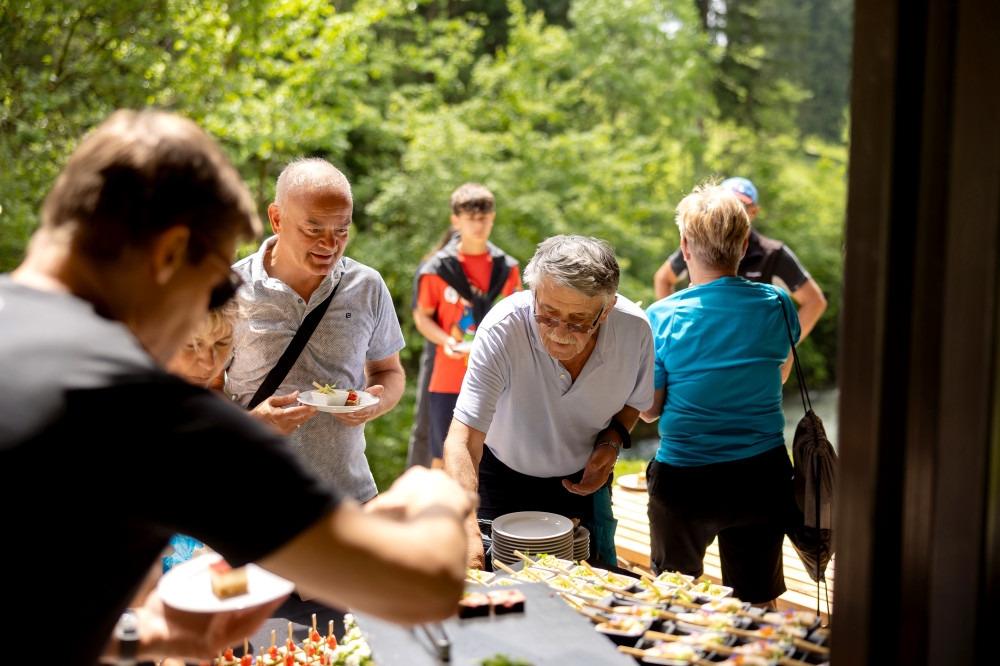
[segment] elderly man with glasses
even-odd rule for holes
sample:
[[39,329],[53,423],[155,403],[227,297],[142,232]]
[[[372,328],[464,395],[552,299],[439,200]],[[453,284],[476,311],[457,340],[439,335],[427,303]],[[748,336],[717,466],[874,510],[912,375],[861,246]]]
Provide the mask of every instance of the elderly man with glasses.
[[[629,433],[641,412],[653,404],[653,342],[650,327],[640,307],[617,293],[621,273],[612,248],[602,240],[578,236],[556,236],[541,242],[525,270],[524,279],[531,289],[508,297],[494,307],[479,326],[444,448],[445,470],[480,497],[479,520],[490,520],[516,511],[543,511],[579,519],[591,532],[591,554],[608,564],[617,564],[608,484],[621,447],[630,445]],[[467,520],[469,539],[468,566],[483,569],[486,561],[478,520]]]

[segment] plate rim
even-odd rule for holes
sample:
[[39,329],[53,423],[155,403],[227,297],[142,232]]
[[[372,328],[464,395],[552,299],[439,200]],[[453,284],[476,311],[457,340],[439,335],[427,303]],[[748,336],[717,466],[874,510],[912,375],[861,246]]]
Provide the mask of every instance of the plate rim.
[[616,478],[616,484],[628,490],[639,491],[646,491],[648,486],[644,483],[640,485],[638,482],[638,473],[633,473],[631,474],[626,474]]
[[[574,527],[572,520],[562,515],[549,512],[539,511],[518,511],[501,515],[494,519],[492,525],[492,531],[510,539],[538,541],[552,539],[557,539],[564,536],[568,533],[572,534]],[[522,535],[517,535],[503,529],[505,524],[518,518],[531,518],[533,517],[563,520],[568,524],[567,530],[545,536],[538,536],[526,537]],[[496,526],[498,521],[501,523],[499,528]]]
[[[212,613],[229,612],[261,606],[293,591],[295,587],[294,583],[278,576],[252,563],[246,564],[248,577],[269,579],[275,587],[265,593],[259,593],[255,598],[253,592],[220,600],[209,592],[211,604],[186,602],[170,589],[172,584],[205,574],[212,563],[222,559],[222,555],[216,552],[202,554],[174,566],[157,581],[157,589],[164,605],[182,611],[196,613]],[[210,585],[210,580],[206,580],[206,584]]]
[[310,390],[299,394],[297,401],[302,404],[314,407],[321,412],[330,413],[350,413],[370,406],[380,402],[380,398],[371,394],[366,391],[355,391],[360,395],[368,396],[372,401],[364,405],[348,406],[320,405],[302,399],[306,395],[311,396],[316,390]]

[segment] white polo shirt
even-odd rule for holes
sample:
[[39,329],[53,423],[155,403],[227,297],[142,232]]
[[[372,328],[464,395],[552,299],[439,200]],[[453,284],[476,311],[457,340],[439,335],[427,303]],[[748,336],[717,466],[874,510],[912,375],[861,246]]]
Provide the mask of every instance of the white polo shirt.
[[[278,238],[273,236],[264,241],[258,252],[233,265],[245,281],[239,293],[242,310],[234,334],[234,356],[226,372],[226,389],[239,404],[246,406],[281,355],[308,313],[328,296],[335,285],[339,284],[337,292],[302,352],[274,395],[286,395],[295,390],[313,390],[312,382],[336,384],[343,388],[363,389],[366,385],[364,362],[384,359],[404,348],[405,342],[388,289],[378,271],[344,256],[320,284],[307,302],[285,283],[268,275],[263,264],[266,248]],[[362,502],[376,496],[377,489],[365,455],[364,426],[349,427],[328,414],[321,412],[285,438],[323,481]],[[261,481],[266,483],[266,470],[261,470]]]
[[654,355],[651,329],[643,310],[620,294],[607,320],[600,326],[596,346],[575,383],[566,368],[546,351],[532,313],[533,293],[525,290],[505,298],[492,308],[478,328],[454,414],[461,423],[486,433],[486,443],[503,463],[518,472],[539,477],[564,476],[583,469],[599,432],[606,428],[612,417],[627,404],[641,411],[652,407]]

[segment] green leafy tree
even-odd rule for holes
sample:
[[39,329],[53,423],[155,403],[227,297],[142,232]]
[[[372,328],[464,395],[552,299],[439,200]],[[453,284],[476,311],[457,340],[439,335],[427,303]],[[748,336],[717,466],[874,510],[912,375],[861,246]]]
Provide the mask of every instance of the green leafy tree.
[[[556,233],[582,233],[605,238],[616,247],[623,270],[621,291],[635,301],[652,302],[652,274],[678,243],[673,207],[694,185],[709,176],[747,175],[762,189],[761,231],[788,242],[827,293],[831,306],[801,350],[813,386],[834,384],[842,225],[846,186],[846,148],[827,120],[809,120],[809,104],[826,105],[818,80],[828,63],[820,54],[807,63],[802,46],[787,39],[792,27],[824,17],[815,1],[733,0],[711,5],[685,0],[420,0],[210,0],[20,3],[0,0],[0,242],[0,270],[10,270],[20,261],[43,198],[63,163],[84,133],[117,108],[157,107],[188,115],[220,140],[254,192],[262,215],[273,198],[275,178],[290,159],[321,155],[343,169],[352,183],[356,206],[350,255],[380,270],[391,290],[408,343],[402,354],[412,377],[423,340],[411,325],[410,294],[416,265],[448,225],[447,196],[462,181],[480,181],[496,192],[499,209],[492,240],[525,263],[540,240]],[[370,457],[378,486],[385,489],[402,469],[412,416],[413,382],[398,407],[367,426]],[[836,0],[830,10],[842,18],[845,0]],[[836,41],[836,27],[823,38]]]

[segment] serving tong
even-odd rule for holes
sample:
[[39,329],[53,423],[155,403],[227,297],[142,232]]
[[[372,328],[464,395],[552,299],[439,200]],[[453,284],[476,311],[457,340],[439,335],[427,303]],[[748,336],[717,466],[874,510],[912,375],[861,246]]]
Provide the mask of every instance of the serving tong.
[[442,624],[437,622],[433,623],[427,623],[420,625],[423,631],[433,646],[437,655],[440,660],[446,662],[450,661],[450,654],[451,642]]

